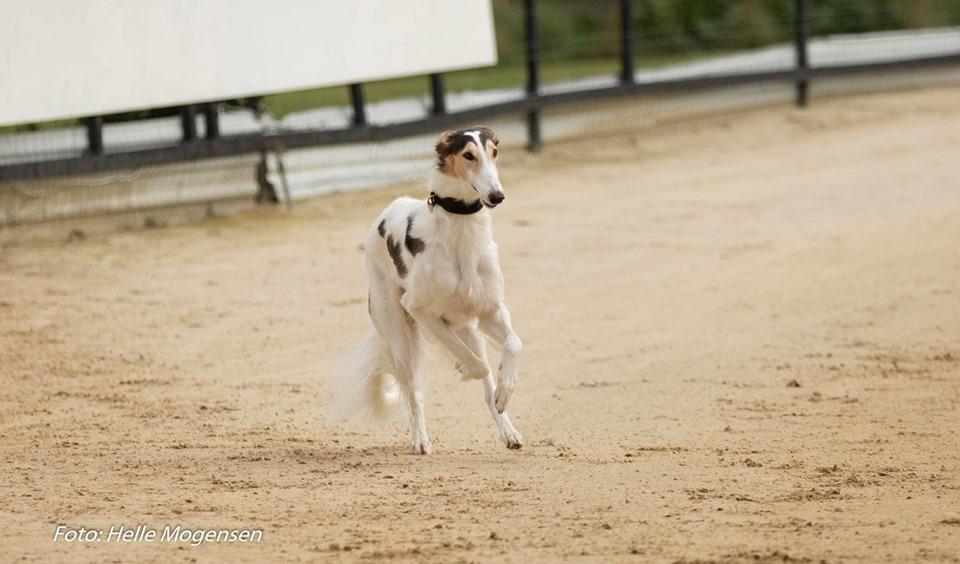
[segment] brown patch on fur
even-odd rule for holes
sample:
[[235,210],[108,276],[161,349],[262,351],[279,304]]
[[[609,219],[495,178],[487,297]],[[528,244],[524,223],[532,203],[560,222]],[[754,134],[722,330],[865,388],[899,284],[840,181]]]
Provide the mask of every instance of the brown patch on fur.
[[[468,178],[469,169],[476,164],[476,160],[472,162],[462,157],[462,153],[458,155],[452,155],[448,157],[448,173],[458,178],[465,180]],[[471,142],[467,147],[472,147],[476,145]],[[470,149],[465,149],[464,152],[465,152]]]
[[495,141],[491,139],[487,139],[485,149],[489,158],[494,161],[495,161],[498,155],[498,150]]

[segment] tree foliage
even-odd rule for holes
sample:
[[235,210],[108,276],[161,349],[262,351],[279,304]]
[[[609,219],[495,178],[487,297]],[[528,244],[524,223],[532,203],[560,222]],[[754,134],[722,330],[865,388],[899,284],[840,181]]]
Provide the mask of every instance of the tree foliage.
[[[789,40],[793,27],[793,0],[631,0],[639,52],[657,55],[680,54],[689,52],[748,48]],[[810,31],[813,36],[954,25],[960,25],[960,0],[809,0]],[[538,28],[544,58],[587,57],[611,56],[617,52],[619,32],[618,0],[539,0],[537,4]],[[506,62],[521,61],[524,55],[523,0],[495,0],[494,5],[501,59]]]

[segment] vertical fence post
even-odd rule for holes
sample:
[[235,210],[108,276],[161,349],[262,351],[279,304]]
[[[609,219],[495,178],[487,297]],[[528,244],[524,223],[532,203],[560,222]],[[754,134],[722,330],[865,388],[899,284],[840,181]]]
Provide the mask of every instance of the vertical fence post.
[[102,136],[103,116],[95,116],[84,119],[84,123],[86,128],[87,140],[87,149],[90,155],[99,155],[103,154],[103,138]]
[[[537,33],[535,6],[535,0],[524,0],[526,52],[527,74],[526,93],[528,100],[536,100],[539,93],[539,82],[538,69],[539,49]],[[529,108],[527,114],[528,142],[528,151],[539,151],[542,147],[539,103],[538,105]]]
[[194,106],[188,105],[181,108],[181,118],[182,140],[184,142],[194,141],[197,137],[196,124],[196,110]]
[[220,136],[220,131],[219,116],[217,104],[213,103],[208,103],[203,105],[203,112],[207,139],[213,139]]
[[[809,68],[807,46],[808,48],[808,25],[807,0],[794,0],[794,26],[796,61],[796,66],[798,71],[802,72]],[[808,102],[808,90],[809,86],[807,78],[798,78],[796,82],[796,105],[799,107],[806,107]]]
[[280,178],[282,187],[284,194],[284,200],[285,206],[288,212],[293,212],[293,204],[284,163],[283,158],[283,146],[279,141],[273,145],[277,166],[278,173]]
[[366,126],[367,122],[362,84],[351,84],[349,87],[351,100],[353,111],[352,124],[356,127]]
[[436,115],[441,115],[446,113],[445,92],[443,78],[441,74],[431,74],[430,79],[432,102],[431,114]]
[[632,0],[620,0],[621,45],[621,73],[620,78],[621,84],[633,84],[635,81],[635,65],[634,61],[635,39],[635,35],[632,18]]

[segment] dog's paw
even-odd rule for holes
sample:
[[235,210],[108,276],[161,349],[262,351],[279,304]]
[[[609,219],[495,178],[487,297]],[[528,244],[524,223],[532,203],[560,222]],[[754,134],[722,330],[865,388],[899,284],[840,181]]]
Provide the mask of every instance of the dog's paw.
[[521,449],[523,445],[523,439],[520,433],[514,429],[510,431],[502,433],[501,438],[508,449],[515,450]]
[[420,439],[414,440],[411,444],[410,450],[411,454],[420,455],[428,455],[431,453],[432,447],[429,439],[423,438],[425,439]]

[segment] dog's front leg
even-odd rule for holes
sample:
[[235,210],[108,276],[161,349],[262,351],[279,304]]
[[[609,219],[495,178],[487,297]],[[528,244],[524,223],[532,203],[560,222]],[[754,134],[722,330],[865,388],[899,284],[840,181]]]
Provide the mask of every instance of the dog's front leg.
[[494,341],[502,346],[502,355],[497,377],[497,384],[495,394],[495,403],[497,411],[501,413],[505,410],[517,382],[519,363],[519,356],[522,346],[521,341],[513,329],[509,312],[505,304],[500,303],[497,308],[490,314],[480,318],[480,328],[491,337]]
[[[520,449],[523,445],[523,438],[511,422],[506,412],[499,412],[494,402],[496,385],[492,374],[488,373],[483,380],[484,401],[488,408],[499,429],[501,438],[509,449]],[[475,353],[485,361],[487,360],[485,343],[482,335],[479,330],[470,325],[456,332],[462,341]]]
[[434,335],[447,349],[451,351],[460,364],[461,372],[466,379],[482,379],[486,377],[489,371],[487,363],[468,348],[443,320],[426,312],[419,308],[411,307],[406,309],[414,319]]

